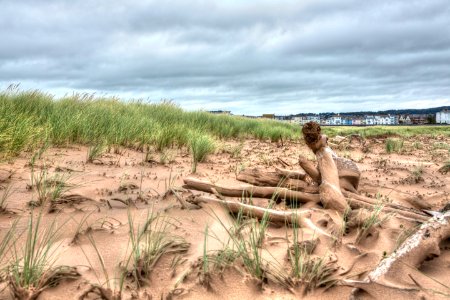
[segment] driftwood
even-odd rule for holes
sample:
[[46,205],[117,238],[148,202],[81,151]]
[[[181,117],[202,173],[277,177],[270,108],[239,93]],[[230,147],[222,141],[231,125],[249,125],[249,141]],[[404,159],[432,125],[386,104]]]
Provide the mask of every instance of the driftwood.
[[299,163],[300,165],[311,178],[314,182],[319,183],[321,182],[321,177],[320,173],[318,169],[313,163],[302,156],[300,156],[299,159]]
[[[428,215],[423,212],[419,210],[392,203],[383,203],[383,211],[389,213],[395,213],[400,215],[410,220],[415,221],[424,222],[429,219]],[[379,201],[372,198],[367,197],[357,194],[345,191],[342,192],[352,209],[365,208],[371,208],[377,205],[379,205]]]
[[[260,186],[273,185],[270,180],[276,180],[276,172],[271,172],[255,168],[252,169],[247,169],[238,175],[237,179],[243,181]],[[383,203],[383,211],[387,213],[395,213],[410,220],[423,222],[428,220],[429,216],[420,210],[392,203]],[[341,191],[352,209],[356,209],[363,208],[370,209],[379,204],[379,202],[375,199],[360,195],[356,193],[347,191],[342,186],[342,179],[340,179]],[[318,188],[310,185],[302,191],[309,193],[318,193]],[[292,189],[288,184],[286,187]],[[240,187],[236,187],[233,189],[237,189]],[[304,186],[305,182],[301,185]]]
[[306,142],[309,148],[315,153],[318,163],[318,168],[321,175],[321,183],[319,189],[320,199],[324,207],[334,209],[340,213],[343,214],[350,209],[348,204],[341,192],[339,180],[338,169],[334,160],[333,155],[334,153],[328,145],[326,136],[322,135],[320,127],[317,123],[309,122],[303,126],[302,131]]
[[309,202],[319,202],[319,195],[317,194],[306,193],[299,191],[293,191],[286,188],[278,187],[262,187],[245,184],[240,184],[232,186],[229,186],[214,184],[207,180],[190,177],[184,179],[185,185],[189,188],[210,193],[214,193],[214,190],[221,195],[235,197],[253,197],[273,199],[283,199],[292,201],[296,201],[304,203]]
[[334,161],[338,170],[338,175],[340,183],[341,189],[350,191],[355,192],[358,190],[361,173],[357,166],[352,160],[340,157],[336,155],[336,153],[329,148]]
[[304,225],[304,217],[310,217],[311,213],[309,210],[300,210],[295,212],[291,211],[281,211],[247,204],[236,201],[223,199],[219,199],[207,196],[198,196],[193,199],[188,201],[195,204],[206,203],[219,203],[223,205],[232,213],[239,213],[241,210],[243,214],[259,219],[263,219],[264,215],[267,215],[268,219],[271,223],[274,223],[282,225],[291,224],[294,222],[300,226]]
[[353,280],[345,280],[344,283],[355,287],[351,295],[353,299],[358,299],[359,294],[364,292],[369,294],[376,299],[386,295],[386,287],[391,290],[400,290],[403,292],[418,292],[420,287],[411,275],[407,276],[415,269],[419,267],[424,260],[440,255],[440,251],[439,244],[444,240],[450,237],[450,211],[443,214],[439,214],[420,226],[418,230],[403,243],[399,248],[386,258],[382,260],[376,268],[368,274],[368,275],[363,281]]
[[189,200],[190,202],[198,205],[201,203],[218,203],[224,205],[230,212],[235,214],[240,212],[248,216],[254,217],[258,219],[263,219],[266,215],[270,223],[281,225],[290,225],[295,224],[299,226],[308,228],[319,234],[324,235],[328,237],[333,238],[330,234],[315,225],[310,218],[311,214],[310,210],[282,211],[245,204],[240,202],[204,196],[198,196]]
[[302,180],[298,179],[300,177],[304,178],[306,174],[300,171],[294,172],[290,172],[289,170],[279,169],[275,172],[268,171],[258,168],[247,168],[239,173],[237,176],[237,179],[257,186],[284,187],[292,190],[308,192],[309,193],[318,193],[318,186],[313,186]]
[[[316,203],[320,201],[318,194],[313,194],[296,191],[292,191],[285,188],[269,187],[259,187],[246,184],[228,185],[226,186],[212,183],[207,180],[188,177],[183,180],[187,188],[210,193],[219,197],[223,196],[238,197],[246,197],[265,198],[269,199],[274,198],[283,198],[295,202],[312,203]],[[423,222],[428,220],[428,216],[420,210],[414,209],[391,203],[385,203],[382,210],[387,213],[394,213],[408,220]],[[365,208],[370,209],[379,204],[377,200],[349,192],[342,191],[349,206],[353,209]]]
[[[358,189],[360,177],[360,172],[358,168],[354,162],[348,159],[342,158],[338,156],[330,149],[334,161],[338,170],[339,183],[342,190],[346,190],[352,192],[356,192]],[[299,158],[299,164],[311,178],[316,183],[320,184],[322,179],[319,169],[312,162],[301,156]]]
[[289,179],[293,179],[304,180],[306,176],[306,174],[304,171],[300,170],[292,170],[284,169],[277,167],[276,166],[276,171],[281,177]]

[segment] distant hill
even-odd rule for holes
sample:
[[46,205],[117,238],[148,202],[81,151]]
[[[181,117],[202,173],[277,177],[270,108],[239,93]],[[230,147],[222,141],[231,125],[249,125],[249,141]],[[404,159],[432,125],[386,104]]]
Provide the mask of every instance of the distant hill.
[[[339,114],[343,116],[353,115],[387,114],[397,115],[424,114],[435,114],[440,111],[446,109],[450,110],[450,106],[443,106],[439,107],[422,109],[402,109],[394,110],[374,111],[370,111],[348,112],[343,112]],[[310,113],[299,113],[291,116],[295,117],[293,116],[298,116],[311,115]],[[325,113],[321,113],[318,115],[331,115],[336,113],[331,112],[327,112]]]
[[436,114],[436,113],[445,109],[449,109],[450,111],[450,106],[443,106],[439,107],[422,109],[408,109],[390,110],[371,112],[351,112],[341,113],[341,115],[352,115],[379,114],[396,114],[394,115],[403,114]]

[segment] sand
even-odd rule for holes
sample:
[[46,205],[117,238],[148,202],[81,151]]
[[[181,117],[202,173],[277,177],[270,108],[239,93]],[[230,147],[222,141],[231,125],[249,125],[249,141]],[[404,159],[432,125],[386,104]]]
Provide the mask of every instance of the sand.
[[[171,268],[175,255],[171,254],[163,255],[152,272],[148,284],[136,292],[132,282],[126,282],[124,298],[157,299],[173,298],[180,299],[296,299],[301,295],[301,288],[289,290],[273,282],[258,285],[245,273],[240,265],[226,270],[222,275],[212,274],[210,290],[199,283],[198,270],[194,268],[174,293],[176,283],[182,273],[189,269],[202,256],[205,226],[218,237],[208,239],[208,250],[220,249],[220,240],[226,240],[226,231],[221,223],[232,225],[233,219],[220,205],[207,205],[195,210],[184,209],[173,195],[166,193],[168,188],[182,186],[182,179],[191,174],[191,158],[186,149],[173,149],[160,153],[152,153],[149,161],[145,162],[145,153],[128,149],[112,150],[90,163],[86,163],[88,147],[73,145],[69,147],[48,149],[34,165],[35,173],[44,167],[52,174],[66,174],[72,187],[65,195],[75,195],[79,203],[69,201],[56,206],[53,213],[45,212],[44,223],[48,224],[55,219],[63,229],[59,241],[56,264],[75,266],[81,275],[78,280],[65,281],[58,286],[44,291],[38,299],[77,299],[91,283],[100,284],[105,280],[94,249],[85,234],[80,234],[75,244],[73,240],[80,220],[87,215],[86,229],[88,224],[98,229],[101,220],[110,220],[112,226],[91,232],[112,278],[117,266],[124,258],[129,246],[127,211],[142,221],[149,208],[166,214],[178,222],[172,233],[184,237],[190,244],[189,250],[182,255],[182,263]],[[406,139],[403,153],[385,154],[383,139],[370,139],[367,154],[356,146],[334,150],[340,155],[354,160],[362,172],[359,193],[375,198],[378,193],[382,199],[412,207],[405,199],[412,195],[419,195],[427,208],[437,211],[449,202],[449,177],[437,171],[449,157],[449,150],[433,149],[433,142],[450,142],[449,138],[439,137],[418,137]],[[233,183],[238,172],[244,168],[257,166],[273,170],[276,166],[283,167],[279,158],[291,165],[291,169],[298,169],[298,156],[302,155],[313,159],[313,155],[302,142],[288,142],[283,145],[246,139],[239,152],[240,141],[221,142],[218,151],[198,166],[197,176],[216,182]],[[357,229],[353,229],[345,235],[340,243],[335,243],[322,236],[313,254],[334,260],[339,273],[353,266],[346,276],[352,279],[360,279],[398,246],[400,235],[406,230],[413,228],[416,224],[390,216],[382,225],[377,227],[374,233],[356,244]],[[4,235],[14,218],[21,218],[18,228],[24,228],[31,210],[28,203],[37,197],[36,189],[30,189],[31,168],[30,163],[31,153],[24,153],[13,161],[0,164],[0,188],[12,186],[13,192],[7,201],[9,213],[0,214],[0,238]],[[428,289],[450,294],[450,290],[437,282],[447,283],[450,276],[450,242],[446,241],[441,244],[441,255],[423,263],[419,270],[411,269],[411,273],[420,284]],[[292,239],[291,228],[269,226],[264,244],[265,251],[289,274],[286,237]],[[328,289],[319,288],[302,296],[308,299],[348,299],[352,287],[337,285]],[[304,240],[315,238],[315,233],[305,228],[301,233]],[[8,287],[0,293],[0,299],[11,299]],[[324,210],[311,217],[316,222],[324,218]],[[411,173],[419,167],[423,172],[417,180]],[[427,298],[443,297],[432,292],[427,294]],[[423,149],[416,149],[412,144],[418,140]],[[275,209],[289,209],[281,202]],[[267,200],[254,199],[263,204]]]

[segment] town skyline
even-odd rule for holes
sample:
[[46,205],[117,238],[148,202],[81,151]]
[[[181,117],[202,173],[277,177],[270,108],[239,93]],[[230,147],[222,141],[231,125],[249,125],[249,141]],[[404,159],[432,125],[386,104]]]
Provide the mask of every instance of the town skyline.
[[[357,114],[355,115],[362,114],[420,114],[435,113],[439,111],[446,110],[450,110],[450,106],[432,106],[434,107],[420,108],[404,108],[398,109],[376,110],[371,110],[349,111],[337,112],[331,111],[314,113],[316,112],[303,112],[287,114],[283,114],[270,112],[259,114],[260,117],[265,114],[272,114],[276,116],[284,116],[317,115],[340,114],[340,115]],[[215,113],[222,113],[235,115],[239,116],[239,115],[243,116],[256,117],[257,115],[250,115],[234,113],[230,110],[224,110],[220,109],[218,110],[211,110],[208,112]]]
[[[339,113],[330,112],[322,113],[302,113],[286,115],[267,114],[263,114],[259,116],[255,116],[241,115],[245,117],[269,119],[275,119],[281,121],[303,125],[308,122],[313,121],[323,125],[410,125],[441,124],[450,124],[450,106],[443,106],[434,108],[420,109],[404,109],[396,110],[374,111],[345,112]],[[218,111],[209,111],[210,113],[219,114],[232,114],[231,111],[216,110]]]

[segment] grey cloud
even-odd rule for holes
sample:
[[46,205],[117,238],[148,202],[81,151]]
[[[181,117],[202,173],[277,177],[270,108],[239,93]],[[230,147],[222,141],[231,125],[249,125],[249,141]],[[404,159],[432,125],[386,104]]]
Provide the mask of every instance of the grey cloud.
[[247,1],[110,1],[104,0],[82,1],[4,1],[0,1],[0,36],[3,45],[0,49],[0,85],[5,86],[13,82],[21,82],[23,87],[40,88],[58,94],[73,90],[122,95],[127,98],[142,97],[157,100],[161,98],[173,99],[186,109],[230,109],[237,113],[257,114],[269,111],[281,114],[305,111],[325,111],[366,110],[383,108],[399,108],[412,103],[439,103],[450,104],[450,3],[446,0],[412,1],[331,1],[283,1],[267,0],[255,2]]

